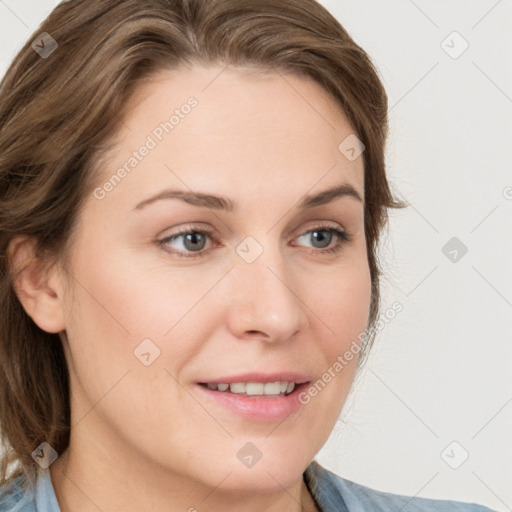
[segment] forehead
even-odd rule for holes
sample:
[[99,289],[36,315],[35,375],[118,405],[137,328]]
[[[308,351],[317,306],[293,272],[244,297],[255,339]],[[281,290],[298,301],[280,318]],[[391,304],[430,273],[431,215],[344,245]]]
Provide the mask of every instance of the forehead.
[[[340,143],[353,133],[353,129],[337,104],[320,85],[310,79],[276,72],[259,73],[254,69],[195,66],[191,68],[160,71],[138,87],[125,108],[114,148],[107,156],[107,165],[103,166],[102,179],[104,183],[122,165],[128,172],[110,196],[116,195],[118,200],[128,200],[130,196],[156,192],[165,185],[177,185],[195,190],[237,194],[274,194],[288,190],[290,194],[302,194],[321,180],[324,187],[342,182],[349,182],[362,193],[364,185],[363,158],[350,160],[339,150]],[[134,153],[145,145],[151,147],[136,163]],[[125,166],[131,158],[133,166]]]

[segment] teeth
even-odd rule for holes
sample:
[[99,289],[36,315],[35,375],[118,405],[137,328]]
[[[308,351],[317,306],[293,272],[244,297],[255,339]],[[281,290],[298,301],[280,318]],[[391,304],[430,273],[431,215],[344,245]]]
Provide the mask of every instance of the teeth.
[[264,388],[264,394],[269,395],[271,394],[276,395],[281,393],[281,386],[279,382],[276,382],[272,383],[265,383]]
[[246,389],[246,387],[245,383],[234,383],[230,384],[230,391],[233,393],[245,393]]
[[245,385],[245,393],[248,395],[259,395],[264,394],[264,390],[265,386],[263,383],[248,383],[246,384]]
[[277,381],[276,382],[266,383],[251,382],[243,383],[234,383],[228,384],[224,383],[214,384],[210,383],[206,384],[207,388],[212,390],[216,390],[224,392],[229,388],[230,392],[237,394],[243,394],[248,396],[263,395],[277,396],[282,394],[287,395],[291,393],[295,388],[295,382]]

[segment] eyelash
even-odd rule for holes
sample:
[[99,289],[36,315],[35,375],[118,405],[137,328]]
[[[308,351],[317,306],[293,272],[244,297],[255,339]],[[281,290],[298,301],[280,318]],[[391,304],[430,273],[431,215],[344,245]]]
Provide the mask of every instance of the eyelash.
[[[336,227],[331,225],[323,225],[310,229],[298,237],[299,238],[314,231],[327,231],[333,233],[338,240],[334,247],[327,249],[312,250],[313,253],[328,254],[337,254],[343,249],[344,245],[352,240],[352,237],[345,231],[343,231]],[[174,240],[184,235],[196,233],[196,234],[207,235],[213,240],[213,231],[208,229],[194,229],[188,228],[156,242],[163,247],[169,242]],[[187,256],[181,251],[171,250],[164,248],[164,250],[180,258],[193,258],[205,256],[209,254],[212,248],[199,251],[190,251]]]

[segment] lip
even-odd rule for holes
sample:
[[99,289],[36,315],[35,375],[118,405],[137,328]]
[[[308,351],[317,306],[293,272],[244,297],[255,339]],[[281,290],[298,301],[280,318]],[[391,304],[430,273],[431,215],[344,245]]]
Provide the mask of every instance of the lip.
[[227,384],[243,382],[252,382],[265,383],[281,381],[293,382],[297,384],[301,384],[312,381],[312,377],[308,375],[295,372],[285,371],[280,372],[269,373],[253,372],[235,375],[196,381],[196,383],[209,384],[214,384],[225,383]]
[[[250,396],[212,390],[199,383],[195,383],[195,386],[202,397],[216,407],[222,407],[224,415],[227,410],[252,421],[261,422],[274,422],[283,420],[291,414],[296,412],[304,405],[299,400],[299,394],[310,385],[310,381],[295,385],[293,392],[285,396]],[[233,380],[233,382],[240,382],[240,380]]]

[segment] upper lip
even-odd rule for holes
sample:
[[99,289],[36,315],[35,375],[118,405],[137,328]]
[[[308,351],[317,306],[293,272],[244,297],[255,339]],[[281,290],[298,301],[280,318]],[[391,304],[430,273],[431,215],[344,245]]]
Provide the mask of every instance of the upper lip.
[[198,383],[207,384],[214,384],[225,383],[227,384],[245,382],[252,382],[267,383],[280,381],[281,382],[293,382],[297,384],[301,384],[312,380],[310,376],[305,374],[287,371],[280,372],[269,373],[253,372],[210,379],[198,381]]

